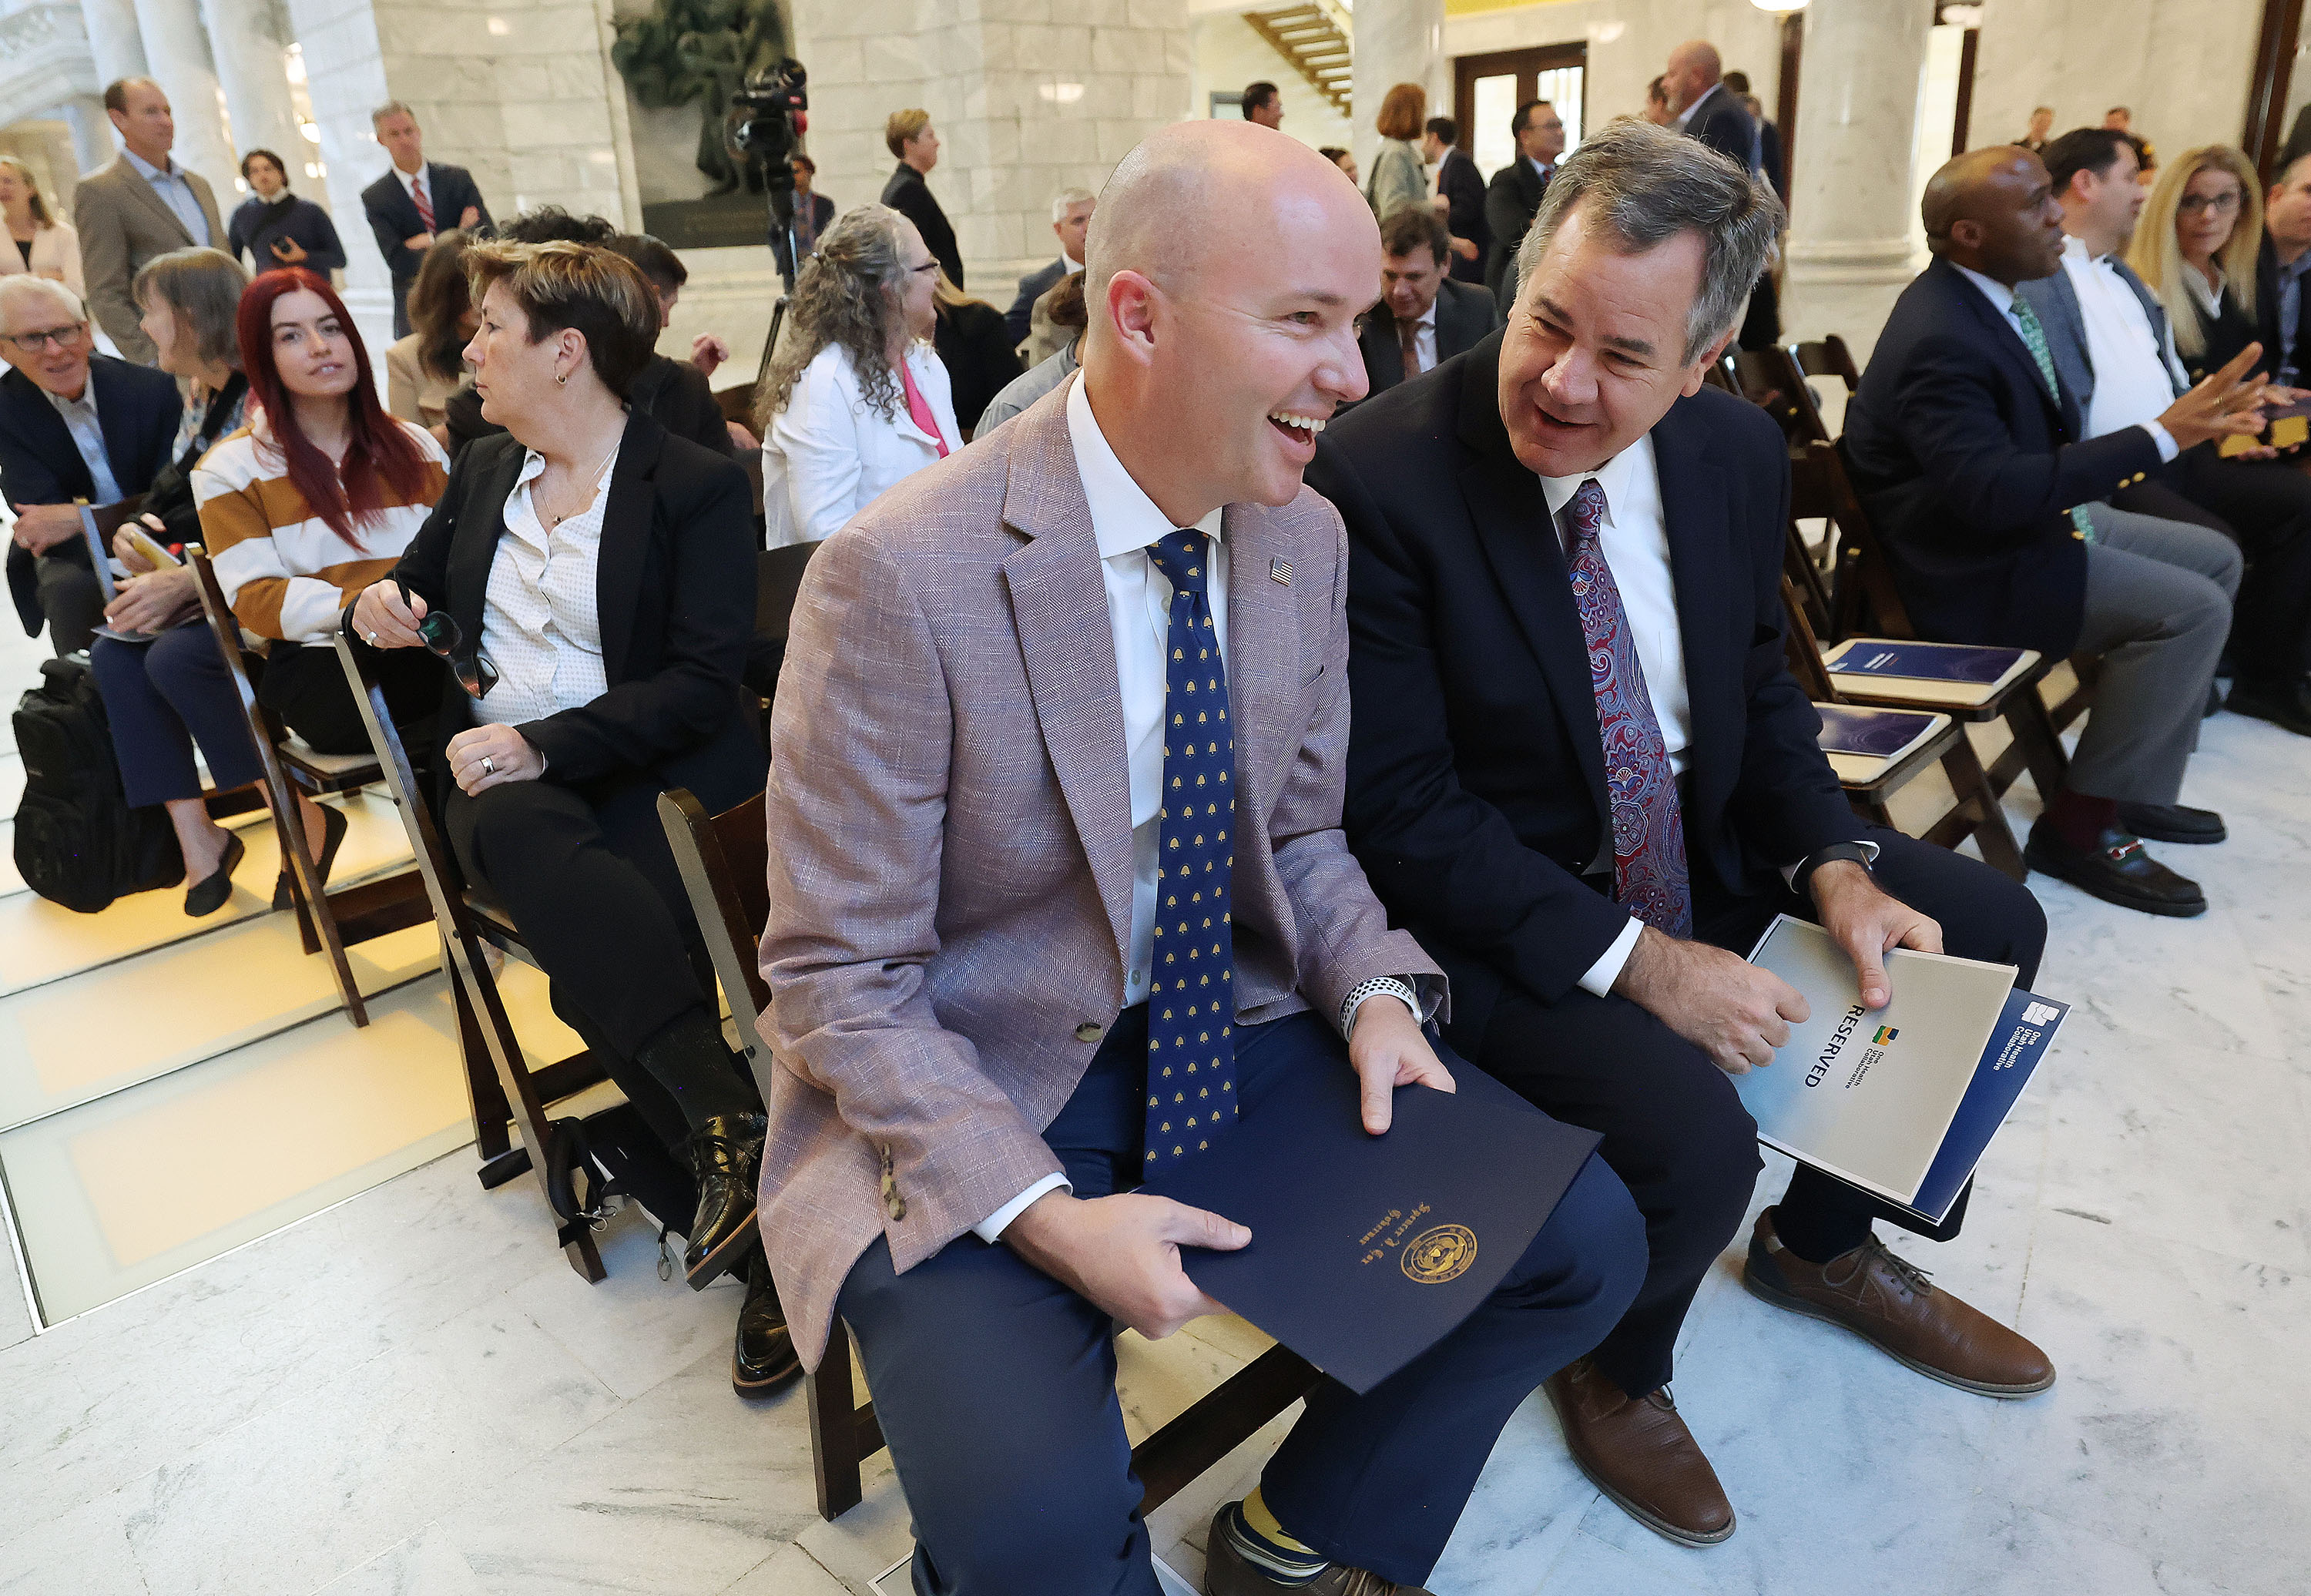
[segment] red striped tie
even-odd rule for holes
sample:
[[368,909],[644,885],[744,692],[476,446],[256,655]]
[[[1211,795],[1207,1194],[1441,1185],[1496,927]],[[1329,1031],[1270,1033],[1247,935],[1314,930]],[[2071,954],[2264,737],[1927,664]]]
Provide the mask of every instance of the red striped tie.
[[421,221],[423,232],[430,234],[435,231],[435,217],[432,203],[426,192],[423,168],[413,178],[412,193]]

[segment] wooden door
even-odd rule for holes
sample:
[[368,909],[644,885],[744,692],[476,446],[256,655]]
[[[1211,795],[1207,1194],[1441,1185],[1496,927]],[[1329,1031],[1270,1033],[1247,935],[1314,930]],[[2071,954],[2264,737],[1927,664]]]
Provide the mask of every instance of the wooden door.
[[1454,57],[1454,111],[1459,147],[1469,153],[1487,178],[1515,157],[1511,125],[1516,108],[1534,99],[1548,99],[1565,124],[1568,151],[1576,146],[1582,135],[1586,43],[1569,43]]

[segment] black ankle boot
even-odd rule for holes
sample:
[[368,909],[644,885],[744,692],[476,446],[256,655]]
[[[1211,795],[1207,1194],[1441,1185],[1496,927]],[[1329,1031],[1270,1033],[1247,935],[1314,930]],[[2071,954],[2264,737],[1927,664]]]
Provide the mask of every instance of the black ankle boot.
[[762,1113],[719,1115],[705,1121],[693,1131],[685,1147],[699,1191],[699,1204],[690,1231],[685,1262],[687,1281],[693,1290],[701,1289],[744,1260],[746,1247],[755,1242],[756,1182],[767,1122]]
[[741,1396],[759,1398],[784,1386],[801,1374],[801,1365],[794,1349],[783,1310],[763,1254],[758,1247],[748,1257],[745,1269],[747,1288],[737,1321],[732,1366],[733,1389]]

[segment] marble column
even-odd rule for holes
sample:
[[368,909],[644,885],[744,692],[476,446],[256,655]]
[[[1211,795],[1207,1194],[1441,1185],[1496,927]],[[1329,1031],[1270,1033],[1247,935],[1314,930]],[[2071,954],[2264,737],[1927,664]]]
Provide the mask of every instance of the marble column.
[[88,173],[111,161],[118,149],[108,116],[98,95],[78,94],[62,103],[58,110],[70,130],[76,172]]
[[1799,341],[1839,333],[1863,362],[1900,289],[1914,276],[1909,214],[1915,132],[1932,8],[1905,0],[1813,0],[1805,12],[1786,274],[1782,310],[1784,337]]
[[[230,210],[237,164],[222,113],[219,84],[196,0],[136,0],[135,12],[152,74],[170,100],[176,129],[172,155],[177,163],[204,177],[216,192],[220,213]],[[222,249],[223,239],[212,240]]]
[[[200,0],[213,60],[223,90],[235,155],[255,148],[268,148],[282,156],[293,186],[301,177],[306,144],[299,129],[286,73],[287,22],[279,0]],[[224,205],[222,191],[238,174],[237,163],[220,188],[220,206]]]
[[1427,92],[1429,115],[1449,114],[1452,84],[1443,48],[1444,0],[1359,0],[1353,12],[1353,151],[1360,171],[1369,173],[1380,137],[1374,125],[1388,90],[1400,82],[1419,83]]
[[82,0],[81,9],[90,41],[92,62],[100,86],[121,78],[144,75],[148,68],[135,0]]

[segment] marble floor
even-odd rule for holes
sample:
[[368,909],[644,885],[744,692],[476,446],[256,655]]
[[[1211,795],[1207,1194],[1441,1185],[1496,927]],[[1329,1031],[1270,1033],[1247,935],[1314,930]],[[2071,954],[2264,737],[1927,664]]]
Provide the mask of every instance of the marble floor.
[[[1529,1400],[1506,1429],[1432,1583],[1452,1596],[1625,1596],[1640,1593],[2284,1596],[2311,1583],[2311,743],[2227,715],[2210,721],[2185,798],[2225,811],[2232,840],[2174,860],[2206,882],[2215,909],[2195,922],[2132,916],[2036,877],[2053,929],[2041,988],[2076,1005],[2054,1051],[1987,1157],[1964,1237],[1947,1246],[1897,1243],[1946,1286],[2039,1340],[2062,1370],[2054,1390],[2027,1403],[1993,1403],[1921,1380],[1850,1337],[1748,1297],[1731,1252],[1700,1293],[1681,1343],[1678,1398],[1740,1510],[1740,1533],[1709,1551],[1673,1547],[1604,1502],[1569,1463],[1546,1402]],[[905,1504],[879,1459],[863,1504],[833,1524],[815,1518],[801,1391],[746,1403],[726,1378],[736,1287],[693,1294],[659,1278],[657,1234],[639,1212],[616,1217],[601,1237],[609,1278],[587,1286],[550,1247],[543,1206],[527,1181],[484,1193],[454,1129],[400,1173],[318,1203],[81,1313],[33,1313],[18,1243],[56,1244],[20,1203],[0,1265],[0,1593],[725,1592],[732,1596],[864,1596],[910,1545]],[[342,1020],[309,1019],[253,1042],[222,1015],[202,1060],[144,1046],[135,1094],[273,1068],[236,1102],[285,1101],[317,1120],[333,1101],[312,1086],[359,1070],[324,1046]],[[1159,1343],[1123,1338],[1121,1391],[1135,1435],[1166,1419],[1266,1345],[1248,1325],[1219,1319]],[[1252,1479],[1288,1415],[1155,1516],[1157,1546],[1192,1589],[1210,1508]],[[30,1122],[34,1130],[124,1097],[109,1075],[16,1058],[22,1026],[0,1033],[0,1102],[48,1085],[81,1104]],[[185,1160],[136,1221],[158,1243],[198,1233],[199,1182],[227,1160]],[[174,961],[257,932],[258,918],[173,949]],[[1788,1166],[1772,1156],[1757,1201],[1777,1195]],[[2027,781],[2011,797],[2018,830],[2036,806]]]

